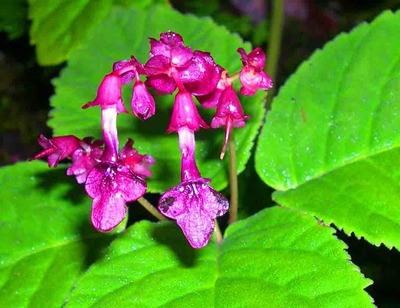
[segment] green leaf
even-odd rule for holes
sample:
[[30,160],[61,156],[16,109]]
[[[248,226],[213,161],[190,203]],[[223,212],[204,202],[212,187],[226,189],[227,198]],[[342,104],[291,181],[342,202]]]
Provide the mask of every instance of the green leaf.
[[88,270],[77,283],[66,303],[66,307],[108,307],[118,303],[118,307],[265,307],[267,302],[269,307],[372,307],[371,299],[363,289],[370,284],[370,280],[364,278],[350,261],[345,249],[345,245],[333,235],[334,230],[319,224],[315,219],[292,210],[276,207],[267,209],[252,217],[234,224],[227,229],[226,237],[220,247],[213,239],[207,247],[196,251],[189,247],[180,230],[170,222],[157,223],[141,222],[134,225],[118,239],[113,242],[105,256]]
[[44,65],[53,65],[58,64],[66,60],[70,52],[81,44],[87,37],[90,32],[99,22],[105,18],[112,8],[112,0],[78,0],[74,1],[62,0],[29,0],[29,16],[32,20],[32,24],[30,30],[31,44],[35,44],[39,64]]
[[[216,62],[226,68],[232,73],[237,72],[241,66],[240,57],[235,50],[242,45],[250,51],[250,44],[244,44],[238,36],[231,34],[208,18],[201,19],[193,16],[186,16],[164,7],[157,6],[150,10],[133,9],[129,11],[116,8],[103,22],[80,49],[71,55],[68,65],[59,79],[55,80],[56,94],[51,101],[53,108],[49,124],[54,130],[55,135],[73,134],[81,138],[87,136],[101,137],[100,118],[99,108],[80,109],[82,105],[94,99],[98,86],[104,75],[110,72],[113,62],[128,58],[133,55],[143,62],[147,61],[149,49],[148,37],[159,38],[160,33],[169,30],[176,31],[182,35],[186,44],[195,49],[210,51]],[[158,96],[157,101],[157,112],[155,116],[144,122],[137,119],[130,115],[121,114],[118,119],[119,134],[120,142],[124,144],[129,137],[135,140],[135,145],[141,154],[146,153],[155,157],[156,163],[152,170],[153,175],[148,184],[149,192],[162,192],[180,181],[180,156],[176,134],[165,135],[173,103],[173,96]],[[196,156],[202,176],[212,179],[212,185],[219,190],[227,186],[228,180],[228,160],[221,161],[219,157],[224,133],[222,129],[218,130],[210,130],[197,133],[197,151]],[[252,98],[243,98],[244,111],[252,117],[243,129],[234,129],[238,160],[237,164],[238,172],[243,171],[250,154],[254,139],[261,124],[264,112],[263,105],[264,97],[262,93]],[[125,88],[125,104],[129,107],[131,86]],[[209,123],[213,113],[200,111]]]
[[25,0],[2,0],[1,4],[0,15],[0,32],[5,31],[8,35],[9,39],[16,39],[23,35],[27,29],[27,4]]
[[132,5],[143,8],[148,7],[156,3],[166,6],[169,4],[164,0],[77,0],[73,1],[63,0],[29,0],[29,16],[32,21],[32,25],[30,30],[31,44],[36,45],[36,51],[39,64],[44,65],[55,65],[67,60],[71,52],[75,49],[80,47],[90,35],[91,31],[96,28],[101,21],[109,14],[114,4],[123,6],[125,10],[129,10]]
[[18,164],[0,169],[0,181],[2,185],[0,192],[0,198],[2,202],[2,212],[0,219],[0,307],[24,307],[28,306],[47,307],[60,307],[75,280],[98,255],[103,246],[110,241],[110,237],[93,231],[89,220],[90,214],[90,199],[85,197],[82,186],[75,190],[71,190],[71,185],[74,179],[66,177],[64,167],[57,170],[49,170],[46,164],[39,162]]
[[349,34],[342,34],[306,61],[282,88],[274,101],[259,140],[256,156],[256,167],[259,175],[266,183],[279,191],[274,195],[275,201],[283,205],[300,209],[318,217],[328,223],[332,222],[349,233],[353,232],[359,237],[363,236],[373,244],[400,247],[400,147],[400,30],[400,13],[386,12],[370,24],[362,24]]

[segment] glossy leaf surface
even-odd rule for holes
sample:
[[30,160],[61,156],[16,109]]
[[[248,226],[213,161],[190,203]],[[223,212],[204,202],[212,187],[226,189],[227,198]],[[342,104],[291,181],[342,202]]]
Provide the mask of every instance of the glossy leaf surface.
[[49,170],[47,165],[41,162],[32,162],[19,164],[0,169],[0,181],[2,185],[0,196],[2,203],[2,212],[0,219],[0,307],[23,307],[27,306],[60,307],[76,279],[99,255],[103,247],[111,241],[111,237],[94,231],[90,222],[90,199],[84,195],[82,186],[71,190],[74,179],[65,176],[65,169],[61,167],[57,170]]
[[362,276],[344,251],[345,245],[333,236],[333,229],[320,225],[315,219],[284,208],[274,207],[263,211],[252,217],[228,227],[226,238],[220,246],[214,240],[205,248],[195,251],[189,246],[178,228],[170,222],[154,224],[147,222],[137,223],[111,245],[105,256],[84,274],[67,300],[67,307],[85,307],[89,306],[106,307],[116,303],[123,307],[153,307],[158,306],[189,307],[264,307],[267,302],[269,307],[372,307],[370,296],[362,290],[371,282]]
[[364,237],[373,244],[400,247],[400,155],[400,59],[400,13],[385,12],[370,24],[362,24],[349,34],[342,34],[306,61],[282,88],[274,101],[259,140],[256,158],[256,167],[259,175],[267,184],[279,191],[273,196],[278,203],[299,209],[344,229],[348,233],[354,232],[358,237]]

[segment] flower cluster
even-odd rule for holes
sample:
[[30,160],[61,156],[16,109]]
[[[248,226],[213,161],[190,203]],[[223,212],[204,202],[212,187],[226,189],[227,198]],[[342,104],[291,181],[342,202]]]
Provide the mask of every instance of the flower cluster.
[[93,199],[91,219],[93,225],[97,230],[106,232],[112,230],[125,218],[127,210],[126,203],[137,200],[145,194],[147,187],[145,178],[151,176],[149,169],[155,162],[154,158],[148,155],[141,155],[133,147],[133,142],[130,138],[120,152],[117,128],[117,115],[122,112],[127,113],[122,100],[122,85],[126,80],[126,74],[136,70],[135,65],[124,65],[123,68],[115,69],[109,74],[105,76],[99,87],[95,100],[84,105],[84,109],[93,106],[101,106],[101,121],[103,140],[94,140],[90,136],[82,139],[69,135],[48,139],[43,136],[39,136],[39,144],[45,149],[33,158],[37,159],[47,156],[49,167],[56,167],[58,162],[68,157],[72,160],[72,164],[67,170],[67,175],[74,175],[79,184],[85,183],[86,194]]
[[[226,213],[230,204],[225,197],[210,186],[210,180],[201,176],[195,161],[195,132],[210,127],[200,116],[194,98],[205,108],[215,108],[215,114],[210,124],[211,128],[225,127],[225,139],[220,158],[224,156],[232,127],[243,127],[249,117],[245,115],[236,92],[233,87],[233,81],[238,78],[241,85],[240,94],[245,95],[254,95],[258,89],[266,90],[272,87],[271,78],[264,72],[265,56],[262,50],[258,48],[247,54],[242,48],[238,49],[243,65],[241,71],[231,76],[224,68],[216,64],[210,54],[184,45],[182,37],[173,31],[160,34],[160,40],[150,38],[150,58],[144,65],[134,57],[114,63],[112,72],[105,76],[99,87],[96,99],[82,107],[100,106],[103,140],[95,140],[87,137],[82,140],[74,136],[55,137],[50,139],[40,136],[39,143],[44,149],[35,159],[47,156],[49,166],[55,167],[58,162],[68,157],[73,161],[67,171],[67,175],[75,175],[78,183],[84,184],[87,194],[93,199],[92,208],[92,222],[95,228],[102,231],[109,231],[121,222],[126,214],[126,203],[137,200],[146,192],[146,177],[152,176],[149,169],[156,161],[150,155],[141,155],[132,147],[133,141],[129,139],[120,152],[117,131],[117,117],[119,113],[127,113],[122,98],[122,85],[128,85],[133,81],[131,104],[133,115],[145,121],[156,113],[156,102],[148,89],[152,89],[160,95],[176,93],[170,121],[167,129],[168,133],[177,132],[181,157],[181,183],[165,192],[160,198],[158,207],[162,214],[175,220],[182,230],[192,247],[201,248],[207,244],[214,230],[216,218]],[[146,80],[141,82],[140,75],[144,75]]]

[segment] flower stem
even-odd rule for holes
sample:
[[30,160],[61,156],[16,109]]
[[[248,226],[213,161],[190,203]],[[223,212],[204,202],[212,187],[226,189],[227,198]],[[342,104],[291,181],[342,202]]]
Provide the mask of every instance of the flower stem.
[[217,219],[215,219],[215,228],[214,230],[216,235],[217,241],[218,244],[222,242],[223,238],[219,225]]
[[[284,0],[272,0],[272,14],[271,19],[270,38],[268,43],[267,58],[267,65],[266,70],[274,82],[276,80],[277,70],[279,60],[282,34],[283,30],[284,16]],[[274,95],[274,87],[269,92],[268,99],[269,103]]]
[[102,155],[102,160],[110,162],[116,162],[117,160],[119,147],[117,125],[117,106],[113,106],[109,108],[102,108],[101,118],[103,137],[104,142],[105,146],[104,147],[104,151]]
[[230,196],[229,219],[229,224],[233,223],[237,220],[238,202],[238,181],[237,176],[236,153],[236,148],[234,135],[234,131],[232,131],[229,141],[229,151],[230,173]]
[[164,221],[168,219],[160,213],[148,200],[143,197],[142,197],[137,200],[148,212],[149,212],[160,221]]

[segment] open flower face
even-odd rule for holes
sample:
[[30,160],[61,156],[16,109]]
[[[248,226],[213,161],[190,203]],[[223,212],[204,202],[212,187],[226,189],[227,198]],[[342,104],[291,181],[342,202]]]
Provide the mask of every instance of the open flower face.
[[228,209],[229,205],[228,200],[221,194],[214,189],[209,185],[210,179],[201,178],[191,181],[183,182],[167,191],[160,199],[158,207],[161,212],[166,216],[170,218],[175,219],[193,248],[202,248],[207,244],[214,230],[215,222],[215,218],[224,215]]
[[146,191],[147,186],[144,180],[133,173],[129,167],[121,165],[100,164],[93,168],[87,178],[85,188],[88,195],[93,199],[92,208],[92,224],[97,230],[106,232],[111,230],[117,226],[124,218],[126,214],[126,203],[134,201],[143,196]]

